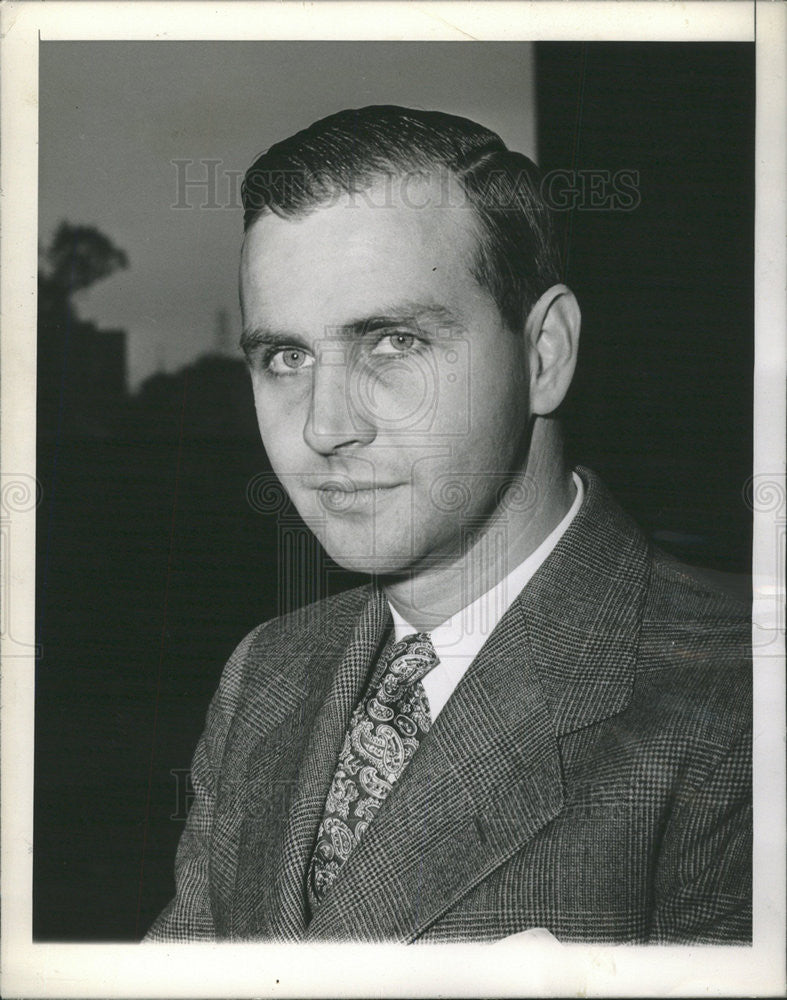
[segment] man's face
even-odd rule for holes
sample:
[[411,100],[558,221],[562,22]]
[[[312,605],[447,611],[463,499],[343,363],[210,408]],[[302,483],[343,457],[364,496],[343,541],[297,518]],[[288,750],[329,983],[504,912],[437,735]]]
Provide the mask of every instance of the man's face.
[[259,429],[272,466],[307,525],[341,566],[363,572],[398,575],[457,560],[467,544],[468,531],[476,531],[496,509],[506,477],[520,466],[529,417],[524,337],[505,328],[495,303],[468,270],[476,244],[474,212],[460,198],[442,198],[435,185],[423,181],[391,196],[347,196],[296,220],[264,215],[247,232],[242,253],[241,288],[245,345],[249,359]]

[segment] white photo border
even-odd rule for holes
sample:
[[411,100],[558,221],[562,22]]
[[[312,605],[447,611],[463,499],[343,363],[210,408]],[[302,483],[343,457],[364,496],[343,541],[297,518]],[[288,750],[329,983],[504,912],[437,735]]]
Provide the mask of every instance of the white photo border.
[[[13,556],[3,535],[3,622],[13,613],[14,638],[3,628],[2,713],[2,994],[7,997],[490,996],[783,996],[785,989],[784,573],[787,496],[785,489],[785,175],[785,46],[787,7],[774,2],[580,2],[320,2],[40,2],[6,0],[2,7],[2,298],[2,433],[3,517],[13,496]],[[568,945],[540,941],[430,947],[244,944],[157,946],[32,943],[33,742],[35,509],[20,496],[35,477],[35,442],[37,215],[38,41],[57,40],[370,40],[755,41],[757,66],[756,175],[754,486],[763,492],[754,520],[755,784],[754,942],[752,947],[612,947]]]

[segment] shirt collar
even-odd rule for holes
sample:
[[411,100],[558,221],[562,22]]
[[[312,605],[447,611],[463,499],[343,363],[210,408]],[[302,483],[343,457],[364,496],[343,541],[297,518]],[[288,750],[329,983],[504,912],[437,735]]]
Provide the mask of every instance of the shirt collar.
[[[567,513],[559,523],[532,553],[492,588],[446,621],[432,630],[430,634],[436,650],[441,659],[462,647],[463,657],[470,653],[475,655],[518,595],[551,553],[573,520],[580,508],[584,498],[584,488],[581,478],[573,471],[572,476],[576,489],[576,495]],[[397,641],[416,631],[396,610],[389,602]]]

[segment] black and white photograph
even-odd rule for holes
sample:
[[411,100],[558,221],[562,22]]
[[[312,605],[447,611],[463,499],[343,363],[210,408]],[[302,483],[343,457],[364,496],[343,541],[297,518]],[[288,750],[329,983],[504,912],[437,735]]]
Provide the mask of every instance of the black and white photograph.
[[[769,105],[785,44],[765,46],[759,32],[785,18],[772,4],[601,4],[583,31],[580,4],[325,4],[340,21],[291,4],[196,4],[79,4],[17,4],[4,13],[4,202],[3,260],[19,280],[3,282],[3,961],[12,996],[513,995],[777,995],[784,985],[784,284],[784,127]],[[633,8],[665,15],[665,30],[641,28]],[[602,18],[617,7],[626,30]]]

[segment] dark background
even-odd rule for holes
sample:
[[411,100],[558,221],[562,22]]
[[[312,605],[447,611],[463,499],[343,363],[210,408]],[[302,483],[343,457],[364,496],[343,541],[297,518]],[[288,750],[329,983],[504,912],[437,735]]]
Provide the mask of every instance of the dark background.
[[[257,623],[315,595],[314,579],[279,580],[277,517],[260,513],[246,493],[267,465],[257,434],[247,376],[240,361],[207,355],[175,374],[153,376],[130,396],[119,373],[122,331],[104,331],[81,319],[71,299],[77,275],[87,283],[123,265],[121,250],[100,234],[71,227],[43,259],[39,296],[38,476],[42,486],[37,539],[37,637],[43,652],[37,666],[34,878],[34,938],[39,941],[137,940],[173,892],[172,865],[187,802],[184,777],[223,663],[242,636]],[[752,528],[742,489],[751,469],[753,366],[753,202],[754,50],[750,44],[545,44],[537,45],[539,157],[544,172],[560,170],[574,183],[573,208],[560,214],[567,277],[584,310],[580,368],[565,413],[573,456],[594,468],[660,545],[746,592]],[[582,187],[600,169],[612,178],[620,171],[638,172],[637,203],[630,210]],[[312,551],[322,587],[335,592],[357,582]]]

